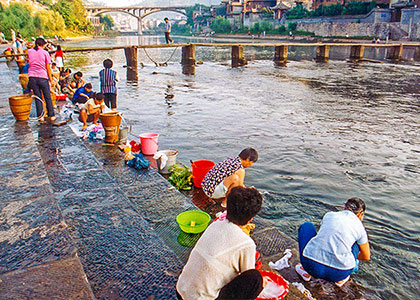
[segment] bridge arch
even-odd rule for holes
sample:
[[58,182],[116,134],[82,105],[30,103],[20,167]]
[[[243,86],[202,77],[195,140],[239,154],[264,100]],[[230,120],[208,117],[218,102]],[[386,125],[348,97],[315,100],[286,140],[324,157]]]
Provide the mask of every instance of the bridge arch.
[[93,16],[97,16],[101,14],[112,12],[118,12],[127,14],[135,18],[140,19],[142,18],[142,16],[138,16],[133,13],[130,12],[126,10],[122,10],[108,9],[102,9],[104,10],[94,11],[89,14],[89,16],[95,17]]
[[167,11],[181,14],[187,17],[187,12],[179,9],[163,8],[165,9],[153,9],[143,14],[142,17],[143,18],[152,14],[160,12],[164,12]]

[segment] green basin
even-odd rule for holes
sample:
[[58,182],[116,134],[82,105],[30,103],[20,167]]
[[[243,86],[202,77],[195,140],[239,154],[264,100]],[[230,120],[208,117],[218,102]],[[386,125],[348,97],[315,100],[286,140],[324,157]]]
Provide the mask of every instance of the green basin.
[[204,231],[207,227],[211,219],[210,215],[205,212],[198,210],[189,210],[191,211],[187,211],[183,212],[176,217],[176,220],[182,231],[188,233],[200,233]]

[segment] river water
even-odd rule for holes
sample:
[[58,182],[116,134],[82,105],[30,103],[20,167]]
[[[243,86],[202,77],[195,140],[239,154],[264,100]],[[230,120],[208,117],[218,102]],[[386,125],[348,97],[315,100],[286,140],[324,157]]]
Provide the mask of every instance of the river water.
[[[132,123],[134,133],[159,132],[160,149],[179,149],[178,159],[185,163],[191,160],[208,159],[218,162],[229,156],[237,155],[244,147],[252,146],[258,150],[260,157],[257,163],[247,169],[246,184],[255,186],[264,193],[264,205],[261,216],[272,221],[284,232],[296,239],[298,226],[307,220],[318,224],[327,211],[340,209],[349,197],[359,197],[365,200],[368,209],[364,221],[372,247],[372,261],[361,263],[360,271],[352,279],[371,289],[382,299],[420,299],[420,213],[418,207],[420,200],[420,66],[410,62],[402,64],[378,63],[353,64],[346,61],[347,50],[332,50],[330,62],[320,64],[313,61],[314,49],[289,49],[290,61],[286,67],[275,67],[272,62],[273,48],[245,48],[245,55],[250,61],[246,68],[230,69],[230,48],[198,48],[196,50],[196,59],[205,62],[196,69],[196,76],[182,75],[180,63],[181,49],[139,49],[139,62],[144,63],[144,67],[139,66],[138,81],[126,81],[125,59],[123,50],[68,54],[67,67],[84,72],[86,82],[92,82],[95,91],[99,89],[99,73],[104,58],[111,58],[121,79],[118,85],[118,107]],[[163,37],[117,37],[64,43],[68,47],[110,46],[163,43]],[[16,68],[0,63],[0,84],[2,97],[19,91]],[[371,49],[366,56],[379,60],[383,53]],[[156,67],[148,57],[159,63],[169,59],[167,67]],[[175,42],[185,42],[180,37]]]

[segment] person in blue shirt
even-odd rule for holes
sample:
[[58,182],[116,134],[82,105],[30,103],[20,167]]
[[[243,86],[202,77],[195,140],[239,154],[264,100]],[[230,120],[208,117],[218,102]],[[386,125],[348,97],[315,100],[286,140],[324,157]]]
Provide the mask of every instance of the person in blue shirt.
[[72,99],[72,103],[75,104],[79,103],[83,104],[87,102],[92,94],[93,94],[92,87],[91,83],[88,83],[83,86],[77,89],[74,94]]
[[318,234],[312,223],[307,222],[300,226],[298,233],[298,238],[300,259],[300,263],[296,266],[295,270],[305,281],[309,281],[311,276],[333,282],[340,287],[348,281],[353,270],[358,267],[358,260],[370,261],[370,250],[367,233],[362,223],[366,208],[365,203],[360,198],[350,198],[345,205],[344,210],[336,212],[329,212],[324,215]]

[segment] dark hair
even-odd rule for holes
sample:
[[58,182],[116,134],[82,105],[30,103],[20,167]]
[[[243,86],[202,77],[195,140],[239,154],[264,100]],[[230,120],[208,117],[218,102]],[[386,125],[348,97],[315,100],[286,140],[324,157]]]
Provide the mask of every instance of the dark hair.
[[103,100],[104,98],[104,94],[99,92],[100,93],[95,93],[94,98],[98,100]]
[[240,152],[239,157],[243,160],[245,160],[249,158],[250,161],[255,162],[258,160],[258,152],[254,149],[250,147],[248,147]]
[[110,59],[105,59],[103,62],[103,66],[107,69],[109,69],[113,67],[113,61]]
[[39,46],[43,46],[47,43],[46,42],[43,38],[38,37],[35,41],[35,46],[34,48],[37,52],[39,48]]
[[51,65],[55,65],[56,67],[56,63],[54,62],[53,61]]
[[348,199],[345,205],[345,209],[349,210],[356,214],[360,213],[361,212],[365,212],[366,208],[364,201],[359,198],[352,198]]
[[167,20],[169,21],[168,17],[166,17],[165,16],[164,21]]
[[254,188],[247,188],[239,186],[233,188],[230,192],[227,197],[227,219],[232,222],[238,225],[244,225],[260,211],[262,203],[262,197],[258,190]]
[[62,46],[58,45],[56,50],[59,51],[61,50],[61,47]]
[[70,68],[68,68],[65,70],[65,72],[69,72],[70,75],[72,72]]
[[78,75],[76,76],[81,77],[83,76],[83,73],[79,71],[75,73],[74,76]]
[[87,83],[86,85],[85,83],[85,88],[90,89],[92,89],[92,84],[91,83]]

